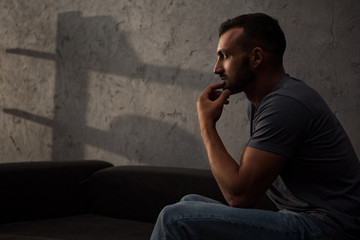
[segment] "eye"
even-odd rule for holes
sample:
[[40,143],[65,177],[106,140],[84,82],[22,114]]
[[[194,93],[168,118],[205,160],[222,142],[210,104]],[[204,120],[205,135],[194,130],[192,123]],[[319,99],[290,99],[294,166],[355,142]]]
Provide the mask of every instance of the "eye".
[[218,51],[218,59],[221,59],[225,60],[229,58],[229,55],[223,51]]
[[218,57],[220,58],[218,59],[227,59],[228,57],[228,55],[223,53],[219,53]]

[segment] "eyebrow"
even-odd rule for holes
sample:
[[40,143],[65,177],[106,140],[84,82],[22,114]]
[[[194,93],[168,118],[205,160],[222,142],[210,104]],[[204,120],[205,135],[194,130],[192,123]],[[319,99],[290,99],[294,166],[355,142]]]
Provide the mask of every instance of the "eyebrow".
[[219,49],[217,52],[218,57],[220,55],[227,54],[230,52],[226,49]]

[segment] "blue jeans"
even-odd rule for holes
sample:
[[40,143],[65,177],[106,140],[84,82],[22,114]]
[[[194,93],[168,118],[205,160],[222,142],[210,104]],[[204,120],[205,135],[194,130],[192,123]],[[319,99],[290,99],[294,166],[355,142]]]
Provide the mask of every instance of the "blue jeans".
[[211,199],[198,195],[193,194],[183,197],[178,203],[165,207],[159,215],[150,240],[212,240],[260,240],[264,239],[271,240],[290,240],[294,239],[299,240],[313,240],[328,239],[315,222],[306,217],[287,210],[278,212],[263,210],[233,208]]

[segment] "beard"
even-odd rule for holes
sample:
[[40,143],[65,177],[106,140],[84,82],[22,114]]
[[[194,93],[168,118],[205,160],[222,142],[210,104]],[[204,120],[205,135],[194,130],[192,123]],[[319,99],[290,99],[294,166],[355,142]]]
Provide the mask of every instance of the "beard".
[[244,91],[251,81],[252,82],[255,78],[255,73],[250,67],[250,60],[246,57],[244,60],[238,68],[235,75],[234,75],[232,79],[228,79],[226,85],[225,83],[224,89],[228,89],[232,92],[230,93],[233,94],[239,93]]

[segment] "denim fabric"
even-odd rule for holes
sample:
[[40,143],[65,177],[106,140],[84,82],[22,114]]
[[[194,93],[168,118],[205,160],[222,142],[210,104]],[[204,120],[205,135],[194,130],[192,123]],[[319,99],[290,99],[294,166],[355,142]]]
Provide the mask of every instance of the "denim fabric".
[[160,213],[150,240],[212,240],[260,240],[264,239],[271,240],[278,240],[282,239],[290,240],[294,239],[299,240],[313,240],[328,239],[315,222],[308,218],[288,210],[276,212],[264,210],[248,209],[233,208],[211,199],[198,195],[193,194],[185,196],[180,202],[166,207]]

